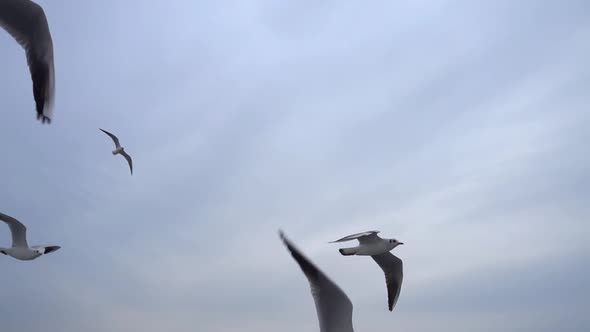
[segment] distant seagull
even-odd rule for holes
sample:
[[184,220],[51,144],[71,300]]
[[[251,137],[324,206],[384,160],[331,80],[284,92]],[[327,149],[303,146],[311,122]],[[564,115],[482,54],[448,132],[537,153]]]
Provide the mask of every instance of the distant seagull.
[[280,230],[279,232],[280,237],[285,245],[308,279],[315,304],[320,327],[320,332],[354,332],[352,322],[352,316],[353,306],[350,300],[344,292],[298,250],[285,236]]
[[389,311],[393,310],[400,294],[403,277],[403,267],[402,260],[388,252],[397,246],[404,244],[394,239],[383,239],[378,236],[379,231],[370,231],[351,235],[329,243],[343,242],[357,239],[359,242],[359,246],[350,248],[343,248],[338,250],[344,256],[353,255],[358,255],[371,256],[380,267],[384,271],[385,275],[388,293],[388,303]]
[[51,123],[53,112],[55,89],[54,60],[52,40],[47,20],[43,9],[37,4],[28,0],[0,0],[0,27],[4,28],[25,50],[28,65],[33,83],[33,93],[36,104],[37,118],[43,123]]
[[29,247],[26,238],[26,227],[16,219],[0,212],[0,220],[1,220],[8,224],[12,235],[12,248],[0,248],[0,253],[7,255],[20,260],[32,260],[42,255],[53,252],[61,248],[60,246],[37,246]]
[[131,173],[132,175],[133,171],[132,160],[130,156],[125,152],[124,148],[120,146],[119,139],[113,134],[105,130],[99,128],[100,130],[106,134],[111,137],[115,144],[116,149],[112,151],[113,156],[114,155],[121,154],[127,161],[129,165]]

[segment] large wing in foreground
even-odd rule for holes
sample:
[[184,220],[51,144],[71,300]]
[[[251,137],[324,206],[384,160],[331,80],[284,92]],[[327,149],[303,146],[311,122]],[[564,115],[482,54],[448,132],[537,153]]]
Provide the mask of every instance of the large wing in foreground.
[[371,256],[384,272],[385,274],[388,296],[388,305],[389,311],[392,311],[396,304],[400,294],[403,277],[403,265],[402,260],[388,252],[380,255]]
[[43,10],[38,4],[28,0],[0,0],[0,27],[4,28],[25,50],[28,65],[33,83],[33,93],[36,104],[37,118],[43,122],[50,123],[52,118],[55,90],[55,80],[52,39],[47,19]]
[[2,213],[0,213],[0,220],[4,221],[9,227],[11,232],[12,238],[12,247],[17,247],[22,248],[20,247],[28,248],[26,237],[26,227],[20,222],[16,219],[12,217]]
[[280,236],[285,245],[308,279],[315,304],[320,326],[320,332],[353,332],[352,319],[352,313],[353,307],[351,302],[345,293],[308,259],[280,232]]

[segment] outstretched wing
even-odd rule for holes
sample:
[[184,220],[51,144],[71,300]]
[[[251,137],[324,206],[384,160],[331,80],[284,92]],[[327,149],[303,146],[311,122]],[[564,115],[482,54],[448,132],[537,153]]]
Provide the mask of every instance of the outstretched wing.
[[109,136],[113,141],[116,147],[116,148],[120,148],[120,146],[119,139],[113,134],[107,131],[100,128],[98,129],[100,130]]
[[129,165],[131,173],[132,174],[133,174],[133,170],[132,161],[131,157],[124,151],[121,152],[121,153],[127,161]]
[[29,248],[26,240],[26,227],[20,222],[16,219],[12,217],[2,213],[0,213],[0,220],[1,220],[8,224],[11,232],[12,238],[12,247]]
[[315,304],[320,327],[320,332],[353,332],[352,319],[352,313],[353,307],[351,302],[345,293],[308,259],[280,232],[280,236],[283,242],[308,279]]
[[403,277],[403,265],[402,260],[388,252],[379,255],[371,256],[384,272],[385,274],[388,296],[388,303],[389,311],[392,311],[396,304],[400,294]]
[[333,243],[349,241],[357,239],[361,244],[365,243],[369,243],[374,241],[380,239],[377,234],[380,232],[378,231],[366,231],[368,232],[364,232],[351,235],[347,236],[335,241],[330,242],[328,243]]
[[52,118],[55,90],[55,82],[52,38],[44,11],[38,4],[28,0],[2,0],[0,3],[0,27],[4,28],[25,50],[28,65],[33,83],[33,93],[36,104],[37,118],[44,123],[50,123]]

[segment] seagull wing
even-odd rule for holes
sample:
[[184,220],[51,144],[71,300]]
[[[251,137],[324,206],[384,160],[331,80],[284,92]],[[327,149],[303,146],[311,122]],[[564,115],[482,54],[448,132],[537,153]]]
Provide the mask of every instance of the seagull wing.
[[8,224],[11,232],[12,238],[12,247],[17,247],[22,248],[20,247],[28,248],[26,237],[26,227],[20,222],[16,219],[10,216],[0,213],[0,220],[1,220]]
[[308,259],[280,232],[280,236],[285,245],[308,279],[315,304],[320,326],[320,332],[353,332],[352,319],[352,315],[353,305],[345,293]]
[[385,274],[388,296],[388,303],[389,311],[392,311],[395,306],[400,294],[403,277],[403,265],[402,260],[388,252],[379,255],[371,256],[384,272]]
[[120,154],[126,159],[128,163],[130,168],[131,174],[133,174],[132,158],[124,151],[123,150]]
[[40,248],[44,248],[44,250],[43,254],[48,254],[55,251],[59,250],[62,247],[58,246],[50,245],[47,245],[43,246],[33,246],[32,248],[36,249]]
[[25,50],[28,65],[33,83],[33,93],[36,104],[37,118],[44,123],[50,123],[53,111],[55,88],[54,60],[52,39],[48,24],[47,19],[43,10],[39,5],[29,0],[2,0],[0,3],[0,27],[4,28]]
[[100,128],[98,129],[100,130],[109,136],[113,140],[116,147],[116,148],[120,148],[120,146],[119,139],[113,134],[107,131]]
[[349,241],[357,239],[361,244],[374,242],[376,240],[380,239],[378,235],[379,231],[366,231],[368,232],[364,232],[351,235],[347,236],[335,241],[329,243],[333,243]]

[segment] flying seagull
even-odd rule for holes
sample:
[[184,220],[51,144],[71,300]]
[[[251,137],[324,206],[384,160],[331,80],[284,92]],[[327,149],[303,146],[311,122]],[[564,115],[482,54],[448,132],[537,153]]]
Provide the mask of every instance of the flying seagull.
[[100,130],[106,134],[111,137],[111,138],[114,142],[116,149],[112,151],[112,154],[115,155],[120,154],[126,159],[128,163],[130,168],[131,174],[133,173],[132,159],[131,158],[126,152],[123,147],[120,146],[119,140],[115,135],[105,130],[99,128]]
[[342,248],[338,251],[343,255],[358,255],[371,256],[376,263],[381,267],[385,274],[388,296],[388,305],[389,311],[393,310],[400,294],[403,277],[403,267],[402,260],[388,252],[399,245],[404,245],[395,239],[383,239],[378,236],[379,231],[368,231],[347,236],[335,241],[329,242],[332,243],[350,241],[355,239],[359,241],[359,246],[350,248]]
[[32,260],[45,254],[53,252],[61,248],[60,246],[55,246],[51,245],[45,246],[35,246],[29,247],[26,238],[26,227],[16,219],[0,212],[0,219],[8,225],[12,235],[12,248],[0,248],[0,253],[10,256],[19,260]]
[[42,123],[51,123],[53,112],[55,89],[54,60],[52,39],[46,17],[42,7],[30,0],[0,0],[0,27],[4,28],[25,50],[28,65],[33,83],[33,93],[36,105],[37,117]]
[[320,332],[354,332],[352,322],[352,316],[353,306],[350,300],[346,294],[320,270],[299,251],[285,236],[281,230],[278,234],[307,278],[309,282],[316,309],[320,327]]

